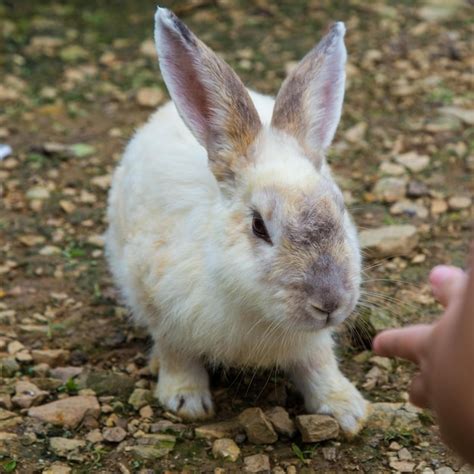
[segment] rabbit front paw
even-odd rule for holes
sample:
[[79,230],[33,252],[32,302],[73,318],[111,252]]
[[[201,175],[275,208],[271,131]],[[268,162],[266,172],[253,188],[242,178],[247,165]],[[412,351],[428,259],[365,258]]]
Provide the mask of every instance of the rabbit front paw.
[[306,404],[308,411],[323,414],[331,415],[337,420],[342,430],[347,437],[354,437],[363,427],[368,415],[368,403],[354,386],[348,380],[344,380],[342,386],[328,393],[322,401],[319,397],[307,400]]
[[169,410],[172,411],[182,418],[189,420],[211,418],[214,414],[214,410],[212,398],[210,391],[206,389],[188,387],[184,390],[178,390],[174,393],[170,392],[165,396],[161,396],[157,392],[157,396],[162,404]]

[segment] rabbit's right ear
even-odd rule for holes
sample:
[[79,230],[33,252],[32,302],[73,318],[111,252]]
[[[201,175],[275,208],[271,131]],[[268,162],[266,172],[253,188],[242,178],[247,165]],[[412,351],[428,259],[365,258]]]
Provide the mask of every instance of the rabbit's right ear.
[[211,169],[218,181],[233,180],[235,173],[245,165],[247,149],[254,140],[261,128],[258,114],[245,87],[232,69],[200,40],[168,9],[158,8],[155,18],[155,39],[162,75],[172,98],[182,119],[199,142],[207,149]]

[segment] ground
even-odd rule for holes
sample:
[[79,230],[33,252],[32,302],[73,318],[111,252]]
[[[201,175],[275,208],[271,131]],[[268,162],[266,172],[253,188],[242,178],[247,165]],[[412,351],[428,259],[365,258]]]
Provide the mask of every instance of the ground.
[[[46,472],[241,472],[259,453],[275,472],[434,472],[471,471],[442,444],[432,414],[380,403],[405,402],[413,367],[405,362],[374,358],[369,345],[376,330],[409,322],[433,320],[440,310],[431,296],[425,277],[432,266],[439,262],[463,265],[472,233],[474,146],[472,99],[472,3],[458,0],[344,2],[331,0],[274,2],[267,0],[165,1],[197,34],[232,65],[248,86],[265,93],[275,94],[287,70],[312,47],[333,20],[344,20],[347,26],[348,82],[343,118],[329,157],[359,228],[370,234],[377,227],[407,224],[409,236],[384,250],[377,243],[366,251],[363,298],[355,317],[339,331],[338,346],[342,369],[380,412],[354,440],[336,439],[304,444],[300,435],[281,437],[276,443],[253,444],[240,428],[226,435],[236,441],[240,454],[235,462],[212,455],[213,439],[199,438],[199,422],[183,425],[147,396],[157,380],[147,367],[148,337],[131,326],[113,285],[103,255],[104,214],[110,175],[132,133],[167,97],[151,42],[154,1],[5,1],[0,4],[0,142],[12,146],[13,153],[0,162],[0,401],[0,470],[21,473]],[[292,419],[304,413],[301,399],[281,374],[215,371],[212,390],[217,403],[216,421],[232,420],[246,408],[283,406]],[[78,395],[79,417],[69,424],[60,416],[49,424],[27,408]],[[84,398],[101,406],[81,413]],[[394,421],[382,408],[395,410]]]

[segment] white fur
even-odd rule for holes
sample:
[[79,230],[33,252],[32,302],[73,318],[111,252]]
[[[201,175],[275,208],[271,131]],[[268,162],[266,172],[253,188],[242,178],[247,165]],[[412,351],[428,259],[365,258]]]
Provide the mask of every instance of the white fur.
[[[156,112],[131,140],[115,173],[109,198],[106,246],[110,267],[136,322],[147,327],[156,344],[155,352],[160,358],[160,372],[157,396],[165,406],[183,416],[193,418],[211,416],[213,409],[203,360],[234,366],[280,367],[289,371],[302,391],[309,410],[333,413],[347,433],[357,433],[366,412],[366,403],[357,391],[340,372],[333,354],[330,330],[307,331],[292,327],[284,307],[260,280],[258,266],[247,238],[231,239],[230,230],[237,226],[231,216],[243,205],[239,196],[233,201],[224,196],[208,165],[206,153],[183,123],[173,103],[168,103]],[[264,126],[255,145],[259,159],[258,165],[247,168],[245,182],[281,182],[282,186],[313,186],[321,180],[336,188],[326,164],[318,173],[303,155],[299,156],[296,141],[269,128],[274,103],[272,98],[249,91]],[[344,216],[352,247],[357,250],[357,237],[349,218]],[[263,259],[272,252],[272,246],[262,247]],[[355,269],[361,261],[354,261]]]

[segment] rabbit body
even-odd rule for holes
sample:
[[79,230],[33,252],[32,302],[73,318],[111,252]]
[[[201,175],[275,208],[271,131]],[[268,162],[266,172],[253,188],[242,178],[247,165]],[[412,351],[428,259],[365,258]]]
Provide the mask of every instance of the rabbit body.
[[[109,198],[106,246],[110,268],[136,323],[147,328],[154,342],[152,358],[159,358],[160,370],[156,395],[166,407],[187,418],[201,418],[213,415],[213,404],[204,362],[243,367],[279,367],[287,371],[303,394],[308,411],[335,415],[346,434],[355,434],[361,427],[367,411],[367,404],[356,389],[339,371],[332,349],[331,327],[345,319],[358,298],[360,259],[355,228],[343,206],[341,194],[324,159],[318,155],[308,160],[311,153],[295,131],[296,138],[280,128],[278,108],[284,101],[255,93],[242,88],[219,61],[170,11],[159,9],[157,16],[157,40],[162,71],[174,101],[162,106],[131,140],[114,175]],[[173,64],[190,51],[200,54],[224,76],[223,84],[231,83],[239,93],[239,100],[224,106],[230,95],[219,98],[220,88],[200,100],[195,95],[206,94],[206,85],[190,94],[196,83],[184,86]],[[234,114],[231,122],[242,121],[238,128],[220,128],[228,120],[229,109]],[[216,99],[212,112],[220,113],[218,120],[202,105]],[[189,66],[188,76],[202,74],[197,63]],[[318,295],[317,303],[307,303],[304,291]],[[305,260],[317,254],[310,268]],[[172,53],[174,60],[167,65],[166,57]],[[286,223],[278,230],[277,219]],[[334,281],[342,290],[333,290]]]

